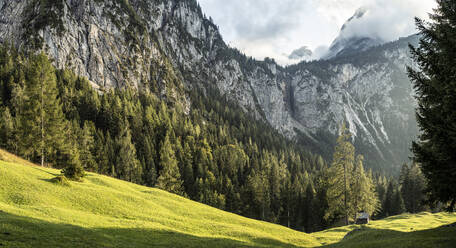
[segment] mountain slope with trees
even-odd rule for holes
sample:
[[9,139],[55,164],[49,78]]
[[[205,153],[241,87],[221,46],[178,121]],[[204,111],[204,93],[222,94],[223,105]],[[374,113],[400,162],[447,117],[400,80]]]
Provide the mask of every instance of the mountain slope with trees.
[[[0,71],[1,107],[0,144],[8,150],[36,162],[62,169],[66,177],[78,180],[84,176],[82,169],[107,175],[146,186],[154,186],[227,211],[309,232],[325,229],[335,223],[350,209],[350,219],[358,211],[364,209],[380,217],[401,213],[404,208],[392,211],[392,204],[402,199],[387,197],[394,192],[400,196],[399,186],[385,188],[390,181],[380,174],[364,173],[361,156],[354,160],[354,148],[348,137],[342,136],[341,145],[351,147],[347,154],[345,150],[334,155],[334,165],[329,167],[322,157],[311,153],[297,143],[288,140],[263,121],[255,121],[234,103],[219,95],[216,90],[206,91],[206,98],[196,92],[190,93],[194,108],[187,116],[178,104],[158,98],[153,94],[129,88],[102,91],[94,89],[86,79],[79,77],[67,70],[56,70],[44,54],[25,54],[5,45],[0,50]],[[338,156],[350,156],[350,161],[344,162],[349,179],[344,181],[344,189],[350,189],[350,200],[344,211],[339,211],[338,201],[331,196],[340,192]],[[41,140],[41,134],[61,135],[52,142],[41,141],[36,149],[23,141],[36,139]],[[29,80],[27,76],[42,72],[46,68],[48,80]],[[46,122],[47,132],[41,132],[41,122],[29,122],[45,116],[53,117]],[[38,94],[40,86],[53,94]],[[48,103],[46,108],[40,108],[42,102]]]
[[16,47],[44,50],[53,60],[53,64],[60,69],[70,69],[80,76],[86,77],[94,88],[117,88],[130,87],[154,93],[161,99],[166,98],[172,100],[188,114],[193,106],[189,92],[194,90],[204,95],[207,90],[217,90],[220,95],[234,102],[257,119],[264,121],[289,138],[300,140],[302,145],[330,161],[337,136],[340,123],[345,120],[352,132],[355,148],[363,153],[366,165],[376,171],[398,173],[400,165],[409,159],[409,142],[417,135],[417,127],[413,112],[414,104],[411,87],[405,72],[405,65],[413,65],[408,52],[408,42],[416,43],[417,38],[414,36],[347,56],[338,56],[330,60],[306,63],[285,68],[276,64],[273,59],[255,60],[226,45],[215,24],[205,16],[196,0],[148,1],[144,0],[76,1],[65,0],[51,1],[24,0],[20,1],[0,1],[0,41],[12,42]]
[[[337,57],[329,61],[318,61],[282,68],[272,60],[256,61],[225,45],[214,24],[204,16],[196,1],[28,1],[1,1],[0,39],[6,44],[0,49],[0,143],[2,147],[35,162],[61,169],[68,178],[79,180],[84,176],[83,170],[100,173],[139,184],[160,188],[212,206],[249,217],[281,224],[295,229],[311,232],[329,227],[348,214],[351,220],[357,211],[364,209],[378,218],[399,214],[406,210],[417,211],[430,208],[421,202],[414,202],[411,195],[418,194],[422,200],[422,182],[417,189],[410,187],[410,181],[421,182],[421,170],[405,170],[400,183],[384,176],[396,170],[393,164],[403,163],[407,156],[408,139],[415,134],[410,88],[401,67],[409,62],[407,44],[417,40],[415,36],[369,49],[360,54]],[[339,125],[346,120],[352,136],[341,143],[352,150],[344,154],[339,153],[335,137],[339,135]],[[19,18],[9,15],[13,11],[25,14]],[[337,161],[345,156],[351,157],[346,164]],[[339,178],[340,168],[344,169],[345,179]],[[365,157],[355,157],[354,149]]]
[[[194,92],[191,96],[195,106],[189,115],[184,114],[179,105],[159,99],[153,94],[130,88],[108,90],[100,92],[92,88],[88,81],[67,70],[56,70],[44,54],[24,54],[4,45],[0,50],[1,123],[0,128],[2,147],[35,162],[62,169],[67,177],[77,179],[83,176],[82,168],[89,172],[96,172],[139,184],[157,187],[215,207],[250,217],[286,225],[302,230],[307,222],[308,231],[319,230],[327,226],[323,216],[309,216],[302,213],[303,205],[309,203],[311,209],[324,209],[325,196],[316,184],[327,165],[321,156],[311,154],[279,134],[266,123],[252,120],[234,103],[218,95],[216,90],[206,92],[208,98]],[[48,68],[47,73],[48,80],[30,80],[27,76],[42,72],[42,68]],[[44,116],[53,122],[46,121],[46,132],[41,132],[43,126],[39,120]],[[25,141],[38,140],[36,148]],[[39,94],[42,87],[53,94]],[[309,187],[313,189],[305,196],[304,191]],[[40,108],[45,101],[47,108]]]

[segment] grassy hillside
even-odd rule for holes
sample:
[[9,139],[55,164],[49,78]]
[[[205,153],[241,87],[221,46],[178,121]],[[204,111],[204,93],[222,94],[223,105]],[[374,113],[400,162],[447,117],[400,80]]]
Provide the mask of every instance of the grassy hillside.
[[71,187],[54,184],[51,180],[61,173],[57,170],[33,166],[23,166],[21,160],[14,162],[14,157],[3,152],[0,157],[9,157],[9,162],[0,161],[0,235],[0,243],[5,247],[154,247],[252,247],[293,246],[310,247],[320,244],[312,236],[285,228],[281,226],[252,220],[212,208],[160,190],[144,187],[107,177],[89,173],[83,183],[71,182]]
[[405,214],[388,218],[383,220],[373,221],[368,225],[361,226],[359,225],[354,225],[343,227],[330,229],[325,231],[311,234],[326,247],[364,247],[368,248],[373,247],[388,247],[413,248],[456,247],[456,227],[443,227],[446,225],[451,224],[456,222],[456,214],[444,213],[430,214],[432,213],[422,213],[418,214]]
[[71,182],[71,186],[63,186],[53,183],[52,179],[59,174],[58,170],[38,167],[0,150],[0,181],[0,247],[7,247],[315,247],[323,245],[334,247],[450,247],[456,243],[456,228],[438,227],[456,221],[456,214],[437,214],[403,215],[372,223],[343,239],[346,234],[360,226],[351,226],[333,229],[309,235],[268,223],[252,220],[212,208],[160,190],[145,187],[90,173],[82,183]]

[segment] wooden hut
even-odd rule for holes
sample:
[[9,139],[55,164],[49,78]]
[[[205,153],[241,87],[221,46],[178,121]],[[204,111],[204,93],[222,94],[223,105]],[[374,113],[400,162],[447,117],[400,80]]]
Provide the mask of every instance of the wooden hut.
[[359,224],[368,224],[369,222],[369,214],[365,212],[361,212],[357,214],[356,222],[354,223]]

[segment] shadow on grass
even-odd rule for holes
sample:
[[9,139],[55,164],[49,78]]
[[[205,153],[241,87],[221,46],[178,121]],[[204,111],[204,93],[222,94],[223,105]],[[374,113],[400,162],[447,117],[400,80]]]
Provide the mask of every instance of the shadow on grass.
[[379,229],[368,227],[364,227],[361,229],[357,229],[353,231],[338,243],[324,246],[322,247],[334,248],[338,247],[343,248],[347,247],[354,248],[397,248],[452,248],[456,247],[456,227],[448,227],[442,226],[437,228],[412,232],[403,232],[391,230]]
[[0,247],[77,247],[177,247],[280,247],[296,247],[275,240],[265,239],[252,239],[250,243],[227,238],[211,238],[201,237],[175,232],[142,228],[85,228],[78,226],[66,224],[53,223],[37,219],[24,217],[19,216],[0,211]]
[[35,167],[31,167],[33,168],[40,171],[54,176],[58,176],[62,174],[61,173],[55,174],[57,173],[52,173],[43,169],[42,167],[36,166]]

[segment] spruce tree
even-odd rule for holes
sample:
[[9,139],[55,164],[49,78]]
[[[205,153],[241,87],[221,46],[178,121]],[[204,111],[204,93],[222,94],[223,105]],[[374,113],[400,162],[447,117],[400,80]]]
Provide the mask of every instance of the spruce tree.
[[79,181],[81,181],[84,176],[85,176],[85,172],[81,163],[79,159],[79,150],[74,147],[65,150],[65,154],[62,154],[62,160],[65,161],[66,166],[62,171],[62,172],[65,176],[66,177],[72,180]]
[[390,213],[392,215],[398,215],[404,213],[405,209],[404,201],[401,194],[399,190],[396,190],[394,194],[393,200],[392,209]]
[[168,135],[166,135],[162,145],[160,149],[160,161],[159,165],[161,170],[160,169],[159,175],[156,186],[161,189],[168,191],[172,193],[183,195],[184,193],[183,184],[179,170],[178,166],[178,162],[175,156],[175,153],[172,146]]
[[410,167],[406,164],[404,164],[401,173],[400,177],[401,189],[401,194],[404,201],[406,210],[411,213],[417,213],[426,210],[425,201],[425,193],[426,181],[418,165],[414,164]]
[[116,173],[117,177],[128,181],[137,183],[141,183],[141,172],[140,163],[137,158],[136,153],[136,149],[132,142],[131,133],[127,120],[125,123],[119,126],[123,126],[121,132],[115,141],[116,147],[115,146],[116,155],[115,153],[116,169]]
[[15,141],[14,138],[15,129],[14,126],[14,120],[12,116],[8,107],[6,107],[0,114],[0,147],[10,151],[13,150]]
[[418,102],[417,119],[421,132],[418,141],[413,143],[412,148],[415,157],[415,161],[419,163],[425,176],[428,180],[428,190],[433,201],[440,201],[448,204],[448,209],[454,209],[456,205],[456,180],[454,180],[456,173],[456,128],[454,124],[456,120],[455,110],[456,106],[456,82],[455,78],[456,58],[456,0],[437,0],[437,7],[434,13],[430,15],[431,22],[417,19],[416,23],[421,35],[420,44],[417,48],[411,47],[413,57],[419,66],[419,70],[408,68],[409,76],[414,85]]
[[309,233],[313,231],[314,229],[313,224],[314,226],[314,214],[315,216],[314,209],[315,204],[314,201],[314,189],[311,183],[308,183],[305,194],[305,199],[304,208],[303,213],[304,211],[303,217],[304,223],[304,228],[305,232]]
[[405,210],[404,202],[402,198],[401,193],[394,182],[390,180],[390,182],[387,189],[384,206],[383,207],[384,216],[386,217],[395,215],[402,214]]
[[344,123],[341,129],[341,133],[337,140],[337,144],[334,152],[332,165],[330,169],[329,184],[330,185],[327,192],[329,205],[328,213],[326,214],[326,218],[340,214],[345,217],[345,222],[347,226],[349,223],[349,195],[351,176],[351,172],[353,169],[355,157],[355,147],[350,143],[351,135]]
[[[50,162],[56,162],[58,154],[70,154],[69,148],[65,143],[65,138],[68,133],[68,124],[64,118],[60,101],[58,97],[58,91],[56,81],[55,70],[45,54],[42,53],[38,55],[32,55],[27,64],[26,73],[26,84],[24,94],[24,102],[18,112],[20,120],[22,150],[25,156],[33,159],[38,158],[43,167],[48,158]],[[64,164],[58,165],[64,167]]]
[[95,127],[93,123],[86,121],[84,124],[83,128],[79,130],[78,137],[78,141],[80,157],[81,163],[86,170],[94,172],[98,171],[98,166],[93,155],[93,151],[95,150],[95,142],[94,137]]
[[363,161],[363,156],[358,155],[356,161],[356,166],[353,172],[352,179],[350,187],[350,196],[349,201],[350,205],[349,208],[349,212],[354,219],[356,219],[356,215],[360,212],[363,211],[371,215],[377,211],[379,207],[379,199],[374,186],[372,178],[364,172]]
[[189,144],[186,142],[184,143],[183,154],[183,159],[182,164],[183,162],[183,176],[182,174],[185,190],[191,197],[195,195],[194,188],[194,184],[195,180],[193,170],[193,159],[191,151]]
[[384,215],[384,217],[388,217],[389,216],[394,215],[394,198],[395,194],[394,185],[392,181],[390,181],[387,188],[386,193],[385,199],[382,211],[383,211]]

